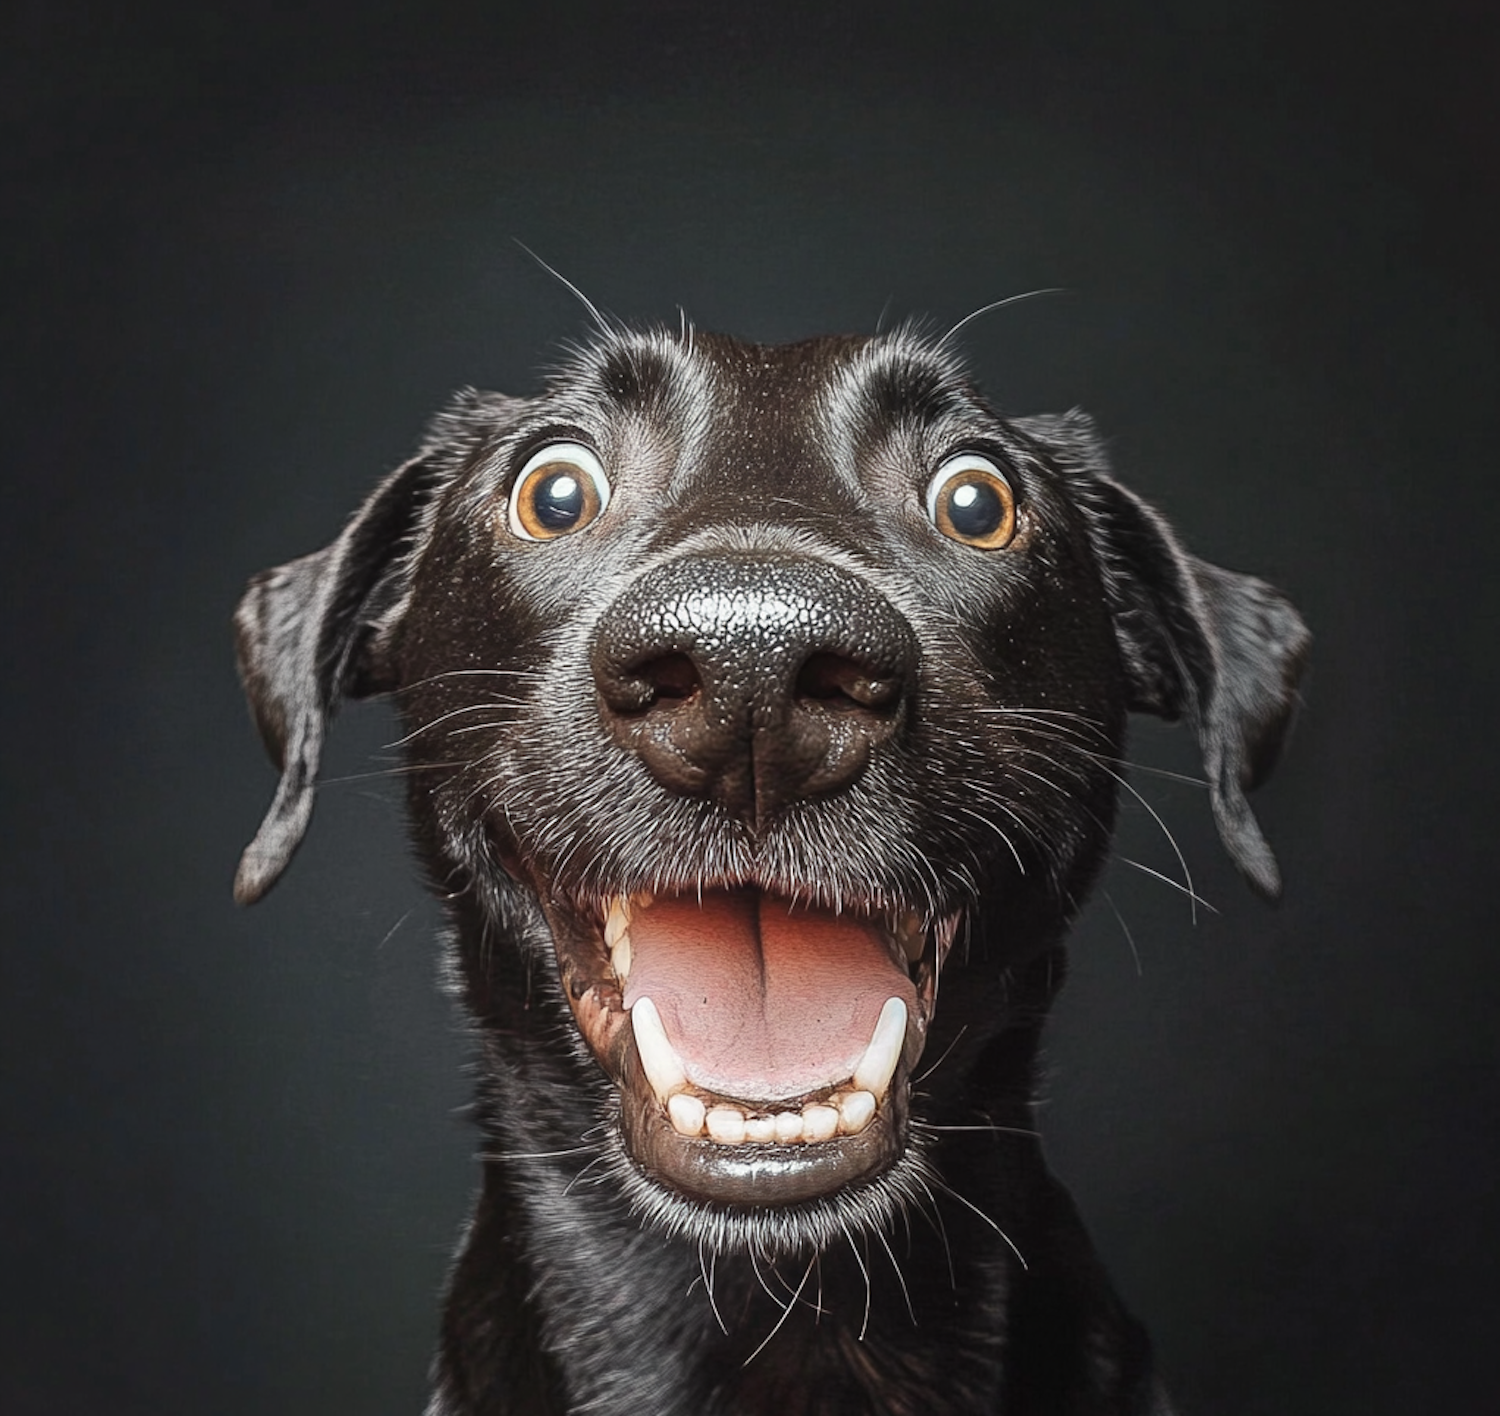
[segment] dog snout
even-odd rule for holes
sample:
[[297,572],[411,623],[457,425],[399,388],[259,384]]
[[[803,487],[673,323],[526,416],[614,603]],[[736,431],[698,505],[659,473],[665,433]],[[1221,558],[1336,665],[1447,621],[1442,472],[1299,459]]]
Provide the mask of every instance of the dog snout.
[[658,781],[672,793],[713,798],[755,830],[790,802],[837,792],[855,782],[878,747],[899,732],[916,676],[919,650],[911,626],[886,597],[851,571],[806,557],[719,554],[684,556],[640,578],[600,617],[590,653],[604,721],[620,744],[638,755]]

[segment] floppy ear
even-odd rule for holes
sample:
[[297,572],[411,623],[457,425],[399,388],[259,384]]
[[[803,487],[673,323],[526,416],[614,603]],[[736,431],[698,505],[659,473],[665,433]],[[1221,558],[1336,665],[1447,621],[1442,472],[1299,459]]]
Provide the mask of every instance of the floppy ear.
[[391,634],[401,611],[410,551],[438,473],[436,455],[424,454],[403,465],[383,481],[331,546],[253,577],[234,615],[238,668],[262,739],[282,775],[273,802],[259,830],[241,858],[234,884],[234,896],[241,905],[255,902],[275,883],[302,839],[309,821],[325,726],[343,697],[362,697],[395,687],[387,659]]
[[1157,512],[1107,475],[1107,460],[1090,418],[1076,410],[1064,416],[1016,420],[1023,431],[1043,442],[1075,484],[1075,491],[1089,516],[1129,687],[1129,708],[1174,721],[1185,714],[1198,736],[1218,833],[1231,858],[1256,891],[1270,900],[1280,896],[1281,882],[1277,864],[1246,799],[1246,793],[1262,783],[1275,765],[1297,706],[1297,685],[1306,662],[1311,637],[1297,612],[1282,594],[1264,581],[1217,567],[1189,555]]

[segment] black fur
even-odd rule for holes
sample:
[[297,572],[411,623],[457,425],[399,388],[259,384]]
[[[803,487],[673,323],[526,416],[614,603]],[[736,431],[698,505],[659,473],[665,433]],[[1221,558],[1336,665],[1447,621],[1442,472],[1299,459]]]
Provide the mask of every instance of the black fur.
[[[255,578],[236,615],[241,673],[282,784],[235,882],[240,901],[259,899],[283,870],[307,827],[325,724],[342,698],[393,691],[406,724],[413,837],[452,922],[453,960],[481,1039],[484,1190],[454,1271],[429,1416],[517,1413],[1164,1413],[1145,1334],[1121,1306],[1035,1137],[1031,1098],[1037,1035],[1064,973],[1063,935],[1105,859],[1128,710],[1186,719],[1198,736],[1223,844],[1260,894],[1279,892],[1278,870],[1244,797],[1271,769],[1291,714],[1307,631],[1276,590],[1188,556],[1158,515],[1109,477],[1101,445],[1083,414],[1003,420],[982,401],[948,347],[912,331],[763,348],[716,337],[608,330],[576,354],[539,398],[464,393],[436,421],[417,457],[387,478],[331,547]],[[589,922],[612,895],[690,895],[705,888],[873,921],[910,910],[925,923],[923,970],[947,960],[917,1082],[899,1071],[870,1148],[825,1141],[833,1181],[795,1144],[779,1180],[752,1149],[739,1179],[707,1140],[672,1161],[632,1044],[595,1054],[569,1008],[602,970]],[[517,471],[538,447],[565,440],[594,450],[613,494],[595,523],[554,540],[521,540],[507,527]],[[923,504],[935,468],[959,450],[984,455],[1015,488],[1015,539],[982,550],[942,535]],[[681,1178],[701,1152],[712,1172],[702,1187]]]

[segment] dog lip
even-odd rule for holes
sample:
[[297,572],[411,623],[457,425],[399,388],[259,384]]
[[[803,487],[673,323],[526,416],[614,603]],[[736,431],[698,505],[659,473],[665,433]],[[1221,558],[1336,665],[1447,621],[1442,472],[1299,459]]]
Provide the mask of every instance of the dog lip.
[[673,1129],[645,1078],[620,1086],[622,1134],[627,1152],[643,1173],[689,1200],[716,1205],[759,1207],[785,1206],[817,1201],[851,1185],[870,1180],[887,1170],[903,1153],[906,1128],[906,1087],[903,1069],[868,1125],[858,1132],[817,1142],[721,1144],[707,1139],[683,1137]]

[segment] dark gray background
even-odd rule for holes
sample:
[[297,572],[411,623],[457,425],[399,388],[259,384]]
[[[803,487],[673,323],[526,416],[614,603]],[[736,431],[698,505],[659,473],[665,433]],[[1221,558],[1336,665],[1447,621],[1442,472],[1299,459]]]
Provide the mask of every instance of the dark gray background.
[[[1009,410],[1092,409],[1129,481],[1164,507],[1200,554],[1284,585],[1319,636],[1305,712],[1284,770],[1257,803],[1289,880],[1280,910],[1259,907],[1221,859],[1200,791],[1138,776],[1217,913],[1192,917],[1179,891],[1120,863],[1077,934],[1076,972],[1052,1032],[1048,1142],[1189,1413],[1481,1411],[1495,1400],[1497,1200],[1496,681],[1497,187],[1495,7],[1215,4],[928,7],[899,16],[867,6],[659,6],[648,14],[493,4],[471,19],[376,4],[321,20],[307,6],[213,5],[210,12],[18,5],[7,22],[5,496],[3,1107],[0,1411],[30,1413],[417,1412],[446,1260],[474,1185],[461,1038],[434,981],[433,916],[405,861],[383,706],[341,718],[312,834],[287,880],[253,912],[230,906],[230,873],[273,788],[234,684],[226,619],[248,573],[321,544],[456,384],[524,392],[583,311],[513,244],[520,237],[610,310],[780,340],[929,311],[939,321],[1038,285],[1069,289],[975,322],[966,337],[982,385]],[[1138,807],[1126,812],[1121,853],[1172,876],[1169,843]],[[1148,726],[1132,748],[1137,762],[1192,771],[1190,745]]]

